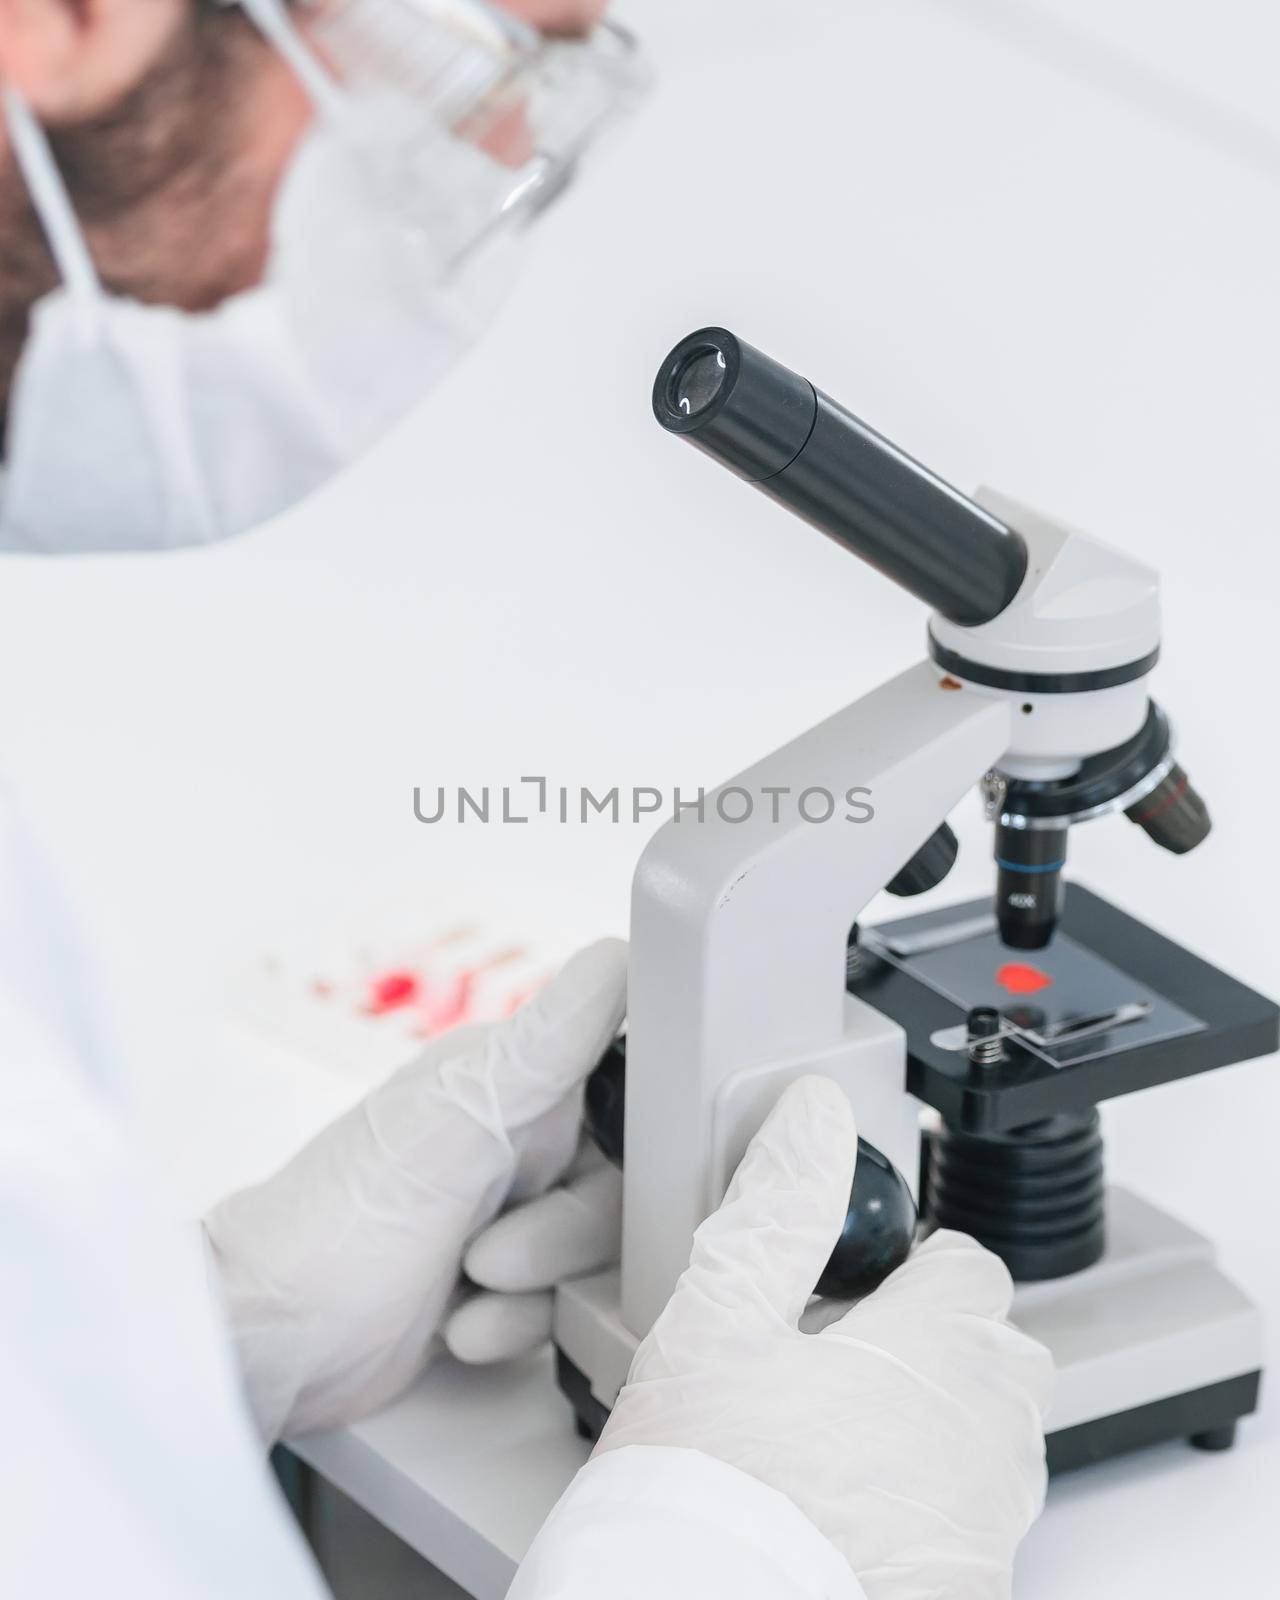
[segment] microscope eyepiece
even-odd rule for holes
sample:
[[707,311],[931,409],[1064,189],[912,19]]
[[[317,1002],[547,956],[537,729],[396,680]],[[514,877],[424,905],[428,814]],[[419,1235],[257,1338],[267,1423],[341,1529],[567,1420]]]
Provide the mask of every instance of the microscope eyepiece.
[[666,430],[679,434],[747,480],[759,484],[782,472],[802,450],[813,428],[818,403],[811,385],[721,328],[710,327],[697,331],[678,343],[660,367],[653,390],[653,406],[656,418]]
[[705,327],[678,343],[660,367],[653,389],[653,410],[660,425],[688,440],[959,625],[976,626],[997,616],[1015,596],[1026,572],[1027,551],[1020,535],[891,444],[802,378],[722,328]]
[[700,414],[715,398],[724,384],[727,374],[727,364],[723,350],[708,347],[690,354],[672,376],[672,402],[675,409],[687,417]]

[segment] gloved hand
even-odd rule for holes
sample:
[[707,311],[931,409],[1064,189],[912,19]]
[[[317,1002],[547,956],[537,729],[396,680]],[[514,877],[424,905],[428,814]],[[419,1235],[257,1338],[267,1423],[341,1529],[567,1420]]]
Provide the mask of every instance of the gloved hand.
[[992,1600],[1009,1595],[1015,1547],[1042,1507],[1046,1479],[1041,1419],[1053,1373],[1048,1352],[1007,1323],[1013,1285],[1000,1260],[962,1234],[938,1231],[870,1295],[818,1334],[801,1334],[798,1319],[843,1224],[856,1156],[856,1131],[848,1100],[830,1080],[809,1076],[789,1086],[749,1148],[722,1205],[695,1235],[690,1265],[637,1355],[595,1455],[632,1446],[684,1447],[718,1458],[786,1494],[846,1557],[870,1600]]
[[577,1157],[561,1184],[522,1204],[516,1204],[479,1233],[464,1254],[466,1277],[480,1288],[451,1312],[443,1331],[448,1349],[460,1360],[481,1365],[510,1359],[534,1349],[551,1337],[555,1286],[563,1280],[602,1269],[620,1259],[623,1174],[606,1160],[586,1134]]
[[218,1204],[204,1223],[252,1408],[265,1438],[341,1424],[378,1407],[399,1392],[422,1368],[456,1287],[466,1242],[509,1198],[540,1193],[564,1174],[580,1133],[581,1085],[621,1023],[625,1007],[626,945],[607,939],[579,953],[527,1004],[502,1023],[457,1029],[443,1036],[318,1136],[273,1177]]

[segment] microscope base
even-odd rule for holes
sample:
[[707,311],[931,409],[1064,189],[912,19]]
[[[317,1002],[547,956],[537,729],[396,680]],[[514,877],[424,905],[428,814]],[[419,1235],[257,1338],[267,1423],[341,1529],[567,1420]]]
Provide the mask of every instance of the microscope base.
[[[1058,1370],[1047,1428],[1049,1471],[1064,1471],[1180,1436],[1206,1451],[1231,1447],[1238,1419],[1256,1409],[1263,1355],[1263,1330],[1259,1310],[1215,1265],[1212,1244],[1189,1227],[1124,1189],[1112,1187],[1107,1194],[1108,1248],[1098,1264],[1066,1278],[1017,1286],[1012,1319],[1051,1349]],[[558,1291],[555,1325],[559,1380],[585,1436],[598,1436],[629,1368],[637,1341],[619,1318],[619,1272],[613,1271],[566,1284]],[[806,1314],[804,1327],[811,1332],[842,1313],[844,1305],[817,1301]]]

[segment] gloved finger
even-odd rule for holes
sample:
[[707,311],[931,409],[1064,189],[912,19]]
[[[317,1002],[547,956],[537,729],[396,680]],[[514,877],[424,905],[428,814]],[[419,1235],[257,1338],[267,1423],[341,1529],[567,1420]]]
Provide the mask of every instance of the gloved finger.
[[789,1085],[748,1147],[721,1205],[695,1233],[690,1263],[656,1329],[671,1333],[686,1321],[706,1325],[709,1307],[728,1315],[738,1328],[746,1318],[775,1327],[779,1320],[793,1329],[832,1251],[846,1215],[858,1149],[853,1111],[843,1091],[830,1079],[810,1074]]
[[510,1137],[517,1161],[506,1203],[528,1200],[542,1194],[564,1179],[577,1158],[582,1134],[582,1092],[580,1086],[563,1097],[557,1104]]
[[576,1180],[611,1164],[603,1153],[593,1137],[583,1128],[576,1152],[564,1175],[564,1182],[573,1184]]
[[557,1184],[571,1184],[579,1177],[606,1164],[607,1159],[593,1139],[582,1126],[582,1093],[575,1091],[512,1141],[519,1155],[517,1168],[508,1197],[508,1205],[537,1198]]
[[622,1203],[622,1174],[611,1166],[601,1166],[533,1201],[513,1207],[477,1235],[464,1257],[464,1270],[474,1282],[489,1289],[513,1294],[548,1288],[564,1279],[603,1268],[619,1258]]
[[536,1134],[535,1125],[550,1113],[562,1135],[542,1176],[550,1182],[572,1157],[578,1107],[572,1102],[567,1120],[560,1115],[566,1101],[580,1097],[581,1084],[616,1031],[625,1008],[626,946],[618,940],[604,940],[578,953],[530,1002],[501,1024],[478,1024],[449,1030],[369,1095],[349,1116],[355,1125],[349,1139],[338,1138],[347,1165],[397,1176],[422,1189],[421,1201],[433,1190],[452,1195],[465,1204],[467,1215],[459,1214],[458,1250],[477,1225],[496,1214]]
[[505,1130],[520,1129],[548,1111],[584,1081],[619,1028],[625,1013],[627,948],[623,940],[604,939],[576,953],[556,975],[511,1016],[489,1030],[486,1053],[487,1086]]
[[537,1348],[551,1338],[554,1295],[548,1290],[527,1294],[479,1293],[467,1299],[453,1311],[442,1329],[446,1348],[459,1360],[469,1364],[489,1364],[512,1359]]
[[1013,1284],[1008,1269],[999,1258],[967,1235],[941,1228],[920,1245],[875,1291],[824,1330],[824,1335],[851,1331],[862,1311],[903,1313],[948,1311],[966,1313],[998,1321],[1007,1317],[1012,1302]]

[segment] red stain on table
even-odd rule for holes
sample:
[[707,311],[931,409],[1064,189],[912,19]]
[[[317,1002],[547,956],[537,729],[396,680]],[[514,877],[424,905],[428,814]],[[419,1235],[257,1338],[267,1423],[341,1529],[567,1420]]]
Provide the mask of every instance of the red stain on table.
[[460,1024],[469,1019],[477,975],[474,970],[463,969],[452,977],[424,1008],[424,1020],[427,1033],[433,1035]]
[[384,974],[372,980],[366,1009],[370,1014],[380,1015],[412,1005],[420,999],[420,981],[415,973],[404,970],[396,970]]
[[1002,965],[996,973],[996,983],[1010,994],[1021,995],[1034,994],[1052,985],[1053,981],[1052,977],[1030,964],[1015,962]]
[[527,954],[523,947],[510,945],[476,964],[442,974],[435,971],[425,974],[408,967],[391,968],[369,979],[362,1011],[367,1016],[384,1016],[391,1013],[410,1012],[415,1020],[414,1035],[430,1039],[479,1015],[507,1015],[534,990],[527,986],[494,1012],[493,1003],[479,993],[481,979]]

